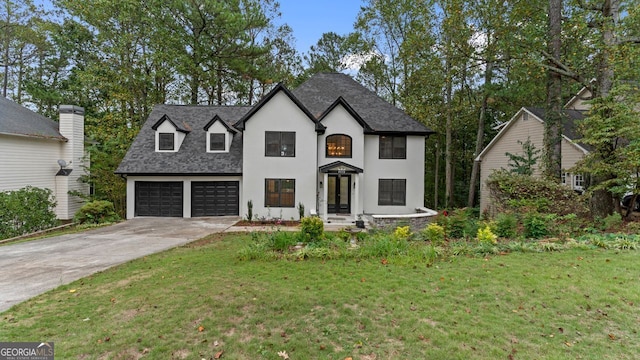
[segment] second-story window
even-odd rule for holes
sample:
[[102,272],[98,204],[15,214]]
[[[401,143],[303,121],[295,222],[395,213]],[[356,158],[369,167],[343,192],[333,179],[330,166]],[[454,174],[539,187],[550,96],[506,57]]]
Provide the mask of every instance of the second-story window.
[[351,136],[339,134],[327,136],[326,141],[326,157],[352,158],[352,141]]
[[295,132],[282,132],[267,131],[265,134],[265,156],[274,157],[295,157]]
[[379,136],[379,159],[406,159],[406,136]]

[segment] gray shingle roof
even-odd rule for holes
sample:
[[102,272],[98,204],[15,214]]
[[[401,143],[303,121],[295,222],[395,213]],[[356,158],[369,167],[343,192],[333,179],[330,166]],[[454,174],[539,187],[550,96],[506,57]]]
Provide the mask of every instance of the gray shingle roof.
[[[593,147],[580,142],[581,136],[578,131],[577,122],[584,119],[585,117],[584,111],[564,109],[563,112],[565,116],[563,124],[563,135],[564,135],[587,150],[591,151]],[[544,121],[545,119],[545,109],[542,108],[526,107],[526,109]]]
[[[156,105],[151,113],[115,173],[128,174],[144,174],[149,175],[158,174],[184,174],[201,175],[242,174],[242,133],[239,132],[233,135],[232,145],[228,153],[207,153],[206,148],[206,132],[204,128],[216,115],[230,127],[249,111],[251,107],[208,106],[169,105]],[[178,152],[155,152],[155,132],[151,127],[165,114],[176,123],[184,124],[192,129],[186,136]]]
[[[116,171],[120,174],[171,175],[176,174],[207,175],[242,174],[242,132],[235,132],[229,153],[206,153],[206,133],[204,129],[216,115],[228,126],[241,130],[248,118],[278,91],[282,90],[310,116],[310,120],[315,122],[338,103],[346,107],[363,126],[365,133],[400,133],[418,135],[427,135],[434,132],[429,129],[358,83],[347,75],[335,73],[322,73],[314,76],[291,93],[280,84],[254,107],[167,105],[156,106],[145,123]],[[162,117],[168,117],[174,125],[188,132],[178,152],[155,152],[155,126]],[[315,130],[322,131],[323,127],[320,123]]]
[[59,133],[59,124],[52,120],[30,110],[12,101],[0,96],[0,133],[20,135],[42,138],[47,138],[65,141],[68,140]]
[[403,111],[392,105],[345,74],[337,73],[318,73],[291,92],[298,98],[302,103],[316,118],[320,118],[323,114],[338,98],[342,97],[371,129],[368,133],[378,133],[395,132],[420,135],[427,135],[434,132],[409,116]]

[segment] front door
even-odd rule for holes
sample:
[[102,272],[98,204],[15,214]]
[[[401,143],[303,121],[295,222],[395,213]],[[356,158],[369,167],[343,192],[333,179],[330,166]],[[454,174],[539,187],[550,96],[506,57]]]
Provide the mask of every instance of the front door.
[[327,187],[328,195],[327,203],[328,207],[328,213],[350,213],[351,177],[350,175],[329,175]]

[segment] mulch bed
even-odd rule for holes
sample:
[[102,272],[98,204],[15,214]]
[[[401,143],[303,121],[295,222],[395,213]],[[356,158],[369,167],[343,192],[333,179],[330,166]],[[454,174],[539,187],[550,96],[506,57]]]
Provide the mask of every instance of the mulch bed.
[[233,226],[240,226],[244,227],[257,226],[289,226],[294,227],[300,225],[300,221],[290,220],[268,220],[264,221],[258,220],[252,221],[242,220],[238,222]]

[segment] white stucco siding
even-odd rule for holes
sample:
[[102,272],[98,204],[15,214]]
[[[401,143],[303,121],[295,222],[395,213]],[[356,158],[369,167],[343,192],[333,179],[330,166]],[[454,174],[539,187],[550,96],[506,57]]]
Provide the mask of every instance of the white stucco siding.
[[[325,134],[318,135],[318,146],[317,150],[318,154],[318,167],[338,161],[346,163],[359,168],[364,169],[364,151],[365,153],[363,127],[345,110],[343,106],[339,105],[321,121],[326,128]],[[326,137],[337,134],[350,135],[352,143],[352,155],[350,158],[338,157],[326,157]],[[363,204],[363,186],[355,186],[356,182],[362,185],[362,180],[363,174],[351,174],[351,212],[357,211],[362,214]],[[319,191],[318,208],[318,213],[323,213],[325,199],[323,197],[323,191]],[[320,190],[320,181],[323,181],[323,174],[318,173],[318,181],[317,186]]]
[[[281,91],[275,95],[246,122],[243,138],[243,200],[241,204],[242,214],[247,214],[247,201],[251,200],[253,204],[253,212],[256,216],[292,218],[297,219],[298,213],[297,204],[302,203],[305,207],[307,213],[316,206],[317,156],[317,138],[314,122]],[[282,208],[265,206],[265,179],[295,179],[295,206]],[[265,156],[265,135],[266,131],[289,132],[295,132],[295,157],[271,157]]]
[[[363,209],[365,214],[401,214],[414,213],[416,208],[424,207],[424,168],[425,140],[424,136],[407,136],[406,159],[379,159],[379,135],[365,135],[365,150],[363,183]],[[406,179],[406,206],[378,206],[378,179]]]
[[239,196],[240,208],[242,212],[243,194],[242,177],[240,176],[141,176],[129,175],[127,176],[126,195],[126,201],[127,207],[126,212],[127,219],[131,219],[135,217],[135,181],[154,182],[183,182],[183,217],[187,218],[191,218],[191,203],[192,199],[191,192],[191,182],[226,181],[239,181]]

